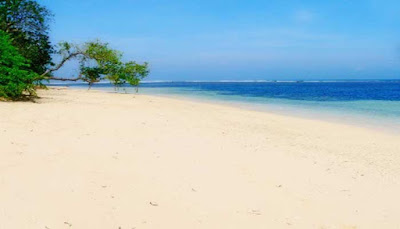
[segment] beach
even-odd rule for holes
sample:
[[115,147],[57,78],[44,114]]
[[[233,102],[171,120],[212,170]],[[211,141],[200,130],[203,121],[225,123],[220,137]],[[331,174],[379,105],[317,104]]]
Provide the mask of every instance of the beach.
[[400,228],[400,135],[359,126],[244,109],[218,104],[148,95],[107,93],[91,90],[67,89],[62,87],[38,91],[41,98],[34,102],[0,102],[0,228],[113,228],[117,229],[168,228],[316,228],[320,229],[341,228]]

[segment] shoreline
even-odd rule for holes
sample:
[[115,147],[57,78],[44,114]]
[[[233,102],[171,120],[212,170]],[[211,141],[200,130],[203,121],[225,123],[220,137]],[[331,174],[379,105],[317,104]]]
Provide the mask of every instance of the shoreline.
[[[276,109],[276,105],[247,102],[243,102],[231,100],[221,100],[204,97],[187,97],[183,95],[142,93],[139,90],[139,94],[130,92],[126,93],[122,92],[111,91],[95,88],[90,89],[90,90],[108,93],[141,95],[160,97],[202,103],[214,104],[234,108],[271,114],[310,120],[316,120],[324,122],[334,123],[352,126],[391,134],[400,135],[400,123],[392,119],[381,117],[374,117],[366,115],[358,114],[331,113],[330,111],[324,111],[319,108],[315,109],[309,108],[295,108],[291,107],[286,104],[282,105],[281,109]],[[86,90],[83,88],[66,87],[70,89]],[[57,85],[52,87],[57,88]]]
[[145,95],[106,93],[101,91],[57,88],[38,92],[42,98],[35,103],[0,103],[0,144],[2,148],[0,167],[0,228],[70,228],[133,228],[326,228],[395,228],[400,227],[398,197],[400,190],[400,136],[349,125],[260,112],[216,104]]

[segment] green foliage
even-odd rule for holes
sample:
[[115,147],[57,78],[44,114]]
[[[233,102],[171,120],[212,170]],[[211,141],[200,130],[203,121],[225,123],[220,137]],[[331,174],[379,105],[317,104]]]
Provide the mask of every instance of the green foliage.
[[0,31],[0,97],[9,100],[17,100],[22,99],[27,97],[25,96],[35,96],[35,90],[34,81],[39,76],[30,70],[25,58],[19,54],[16,48],[12,46],[9,37],[4,32]]
[[8,34],[9,34],[12,43],[19,51],[31,64],[29,68],[35,72],[41,74],[46,71],[47,65],[51,64],[51,55],[53,51],[48,34],[49,28],[48,23],[52,15],[49,10],[42,6],[34,0],[0,0],[0,29]]
[[[62,60],[58,66],[50,71],[57,70],[67,61],[73,59],[77,59],[80,64],[80,73],[78,78],[70,80],[81,80],[87,82],[91,85],[102,80],[108,80],[117,87],[121,86],[126,83],[127,83],[133,86],[138,86],[140,81],[147,76],[149,72],[147,63],[141,64],[131,61],[126,63],[122,61],[122,53],[111,48],[107,43],[103,43],[99,41],[95,41],[93,42],[88,42],[82,45],[73,44],[66,42],[60,43],[58,53],[62,56]],[[47,79],[56,79],[51,77]]]

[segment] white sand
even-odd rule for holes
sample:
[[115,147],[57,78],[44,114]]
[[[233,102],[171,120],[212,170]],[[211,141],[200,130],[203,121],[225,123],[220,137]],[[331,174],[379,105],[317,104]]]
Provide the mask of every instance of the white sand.
[[113,94],[91,91],[58,89],[40,92],[43,98],[36,103],[0,103],[0,229],[65,228],[127,229],[164,228],[178,229],[209,228],[217,229],[246,228],[400,228],[400,136],[352,126],[245,110],[220,105],[149,96],[124,94]]

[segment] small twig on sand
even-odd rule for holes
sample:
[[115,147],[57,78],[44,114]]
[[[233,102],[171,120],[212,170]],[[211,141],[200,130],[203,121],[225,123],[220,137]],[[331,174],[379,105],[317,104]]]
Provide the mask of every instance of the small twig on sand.
[[154,206],[158,206],[158,204],[156,203],[150,202],[150,205]]

